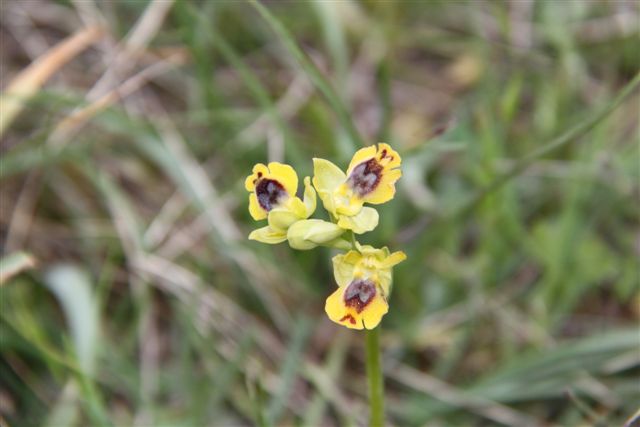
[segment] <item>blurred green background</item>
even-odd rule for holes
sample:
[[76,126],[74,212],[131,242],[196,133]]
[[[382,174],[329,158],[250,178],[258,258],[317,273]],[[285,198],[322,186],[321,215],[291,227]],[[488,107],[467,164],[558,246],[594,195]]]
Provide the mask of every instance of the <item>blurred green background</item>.
[[0,406],[1,426],[113,426],[364,425],[368,418],[362,334],[331,323],[323,312],[325,298],[334,290],[329,249],[295,252],[286,245],[268,246],[245,239],[259,225],[250,219],[243,182],[256,162],[279,161],[292,164],[302,178],[312,173],[311,157],[324,157],[344,168],[361,144],[387,141],[403,156],[403,173],[395,200],[380,207],[380,226],[360,241],[407,252],[408,260],[396,267],[389,312],[381,322],[388,423],[397,426],[580,425],[622,425],[640,403],[639,153],[637,90],[616,104],[616,97],[640,69],[640,10],[638,1],[504,1],[478,0],[261,2],[264,8],[244,1],[11,1],[1,2],[2,137],[0,227],[2,248]]

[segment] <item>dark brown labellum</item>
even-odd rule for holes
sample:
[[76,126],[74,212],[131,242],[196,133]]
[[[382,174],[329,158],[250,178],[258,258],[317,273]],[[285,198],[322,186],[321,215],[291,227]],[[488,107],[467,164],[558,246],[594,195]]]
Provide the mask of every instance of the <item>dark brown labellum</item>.
[[374,282],[368,279],[356,279],[349,284],[345,292],[344,297],[345,305],[349,307],[354,307],[359,314],[374,298],[376,294],[376,286]]
[[351,188],[361,197],[371,193],[379,184],[382,176],[383,166],[374,158],[361,163],[355,167],[348,178],[348,182]]
[[259,204],[264,210],[269,211],[275,207],[283,197],[287,195],[286,191],[282,185],[278,181],[270,179],[261,179],[258,183],[255,190]]

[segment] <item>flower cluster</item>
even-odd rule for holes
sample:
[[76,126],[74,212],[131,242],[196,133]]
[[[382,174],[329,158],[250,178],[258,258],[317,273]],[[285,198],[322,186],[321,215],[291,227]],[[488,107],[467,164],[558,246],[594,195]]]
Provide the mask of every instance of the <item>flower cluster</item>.
[[[249,212],[256,221],[267,219],[267,225],[250,233],[249,239],[271,244],[287,241],[292,248],[303,250],[324,246],[348,251],[333,257],[334,276],[339,288],[326,299],[325,311],[331,320],[352,329],[374,329],[388,310],[387,299],[391,291],[392,267],[407,258],[403,252],[390,253],[387,248],[378,249],[357,243],[355,236],[372,230],[378,225],[379,216],[375,209],[364,204],[380,204],[391,200],[395,194],[395,183],[401,176],[401,157],[387,144],[382,143],[357,150],[345,172],[326,159],[313,158],[314,172],[313,179],[305,178],[302,198],[297,196],[298,176],[291,166],[275,162],[255,165],[252,173],[245,181],[246,189],[249,193]],[[309,219],[316,209],[316,195],[318,195],[331,220]]]

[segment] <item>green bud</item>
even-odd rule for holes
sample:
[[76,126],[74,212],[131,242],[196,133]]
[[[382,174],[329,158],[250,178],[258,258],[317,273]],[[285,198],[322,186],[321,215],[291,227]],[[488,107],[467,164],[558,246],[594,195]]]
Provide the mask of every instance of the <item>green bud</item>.
[[297,221],[288,229],[287,238],[291,247],[295,249],[306,250],[314,248],[320,245],[329,246],[333,245],[335,240],[345,231],[335,224],[326,221],[315,219],[305,220]]

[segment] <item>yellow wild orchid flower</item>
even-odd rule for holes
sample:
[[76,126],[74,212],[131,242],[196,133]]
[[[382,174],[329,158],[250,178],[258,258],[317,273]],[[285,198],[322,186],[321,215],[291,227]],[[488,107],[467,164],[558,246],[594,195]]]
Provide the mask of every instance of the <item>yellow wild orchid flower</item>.
[[373,329],[379,324],[384,314],[388,313],[388,306],[387,299],[391,291],[392,277],[392,267],[406,259],[406,255],[401,251],[390,253],[388,248],[376,249],[368,245],[362,246],[356,243],[357,250],[353,250],[333,257],[334,275],[339,288],[326,299],[325,310],[329,318],[334,322],[352,329]]
[[324,159],[314,158],[314,172],[313,183],[324,206],[335,218],[339,227],[350,230],[358,234],[373,230],[377,226],[379,218],[376,210],[369,207],[363,207],[364,203],[380,204],[391,200],[395,194],[395,184],[402,174],[399,168],[401,164],[401,156],[387,144],[380,143],[359,150],[354,154],[346,173],[330,161]]
[[305,189],[304,196],[304,201],[297,197],[298,177],[295,171],[291,166],[273,161],[267,165],[260,163],[255,165],[251,174],[245,179],[245,189],[250,192],[249,199],[249,211],[253,219],[257,221],[268,218],[268,225],[254,231],[249,235],[249,239],[255,240],[265,243],[275,244],[287,240],[287,231],[294,223],[307,218],[316,210],[316,194],[308,176],[304,180]]
[[[389,201],[395,194],[395,184],[401,176],[401,157],[387,144],[382,143],[356,151],[346,172],[327,160],[314,158],[313,187],[309,177],[305,178],[304,201],[296,196],[298,176],[291,166],[278,163],[257,164],[244,184],[249,193],[249,212],[255,220],[268,219],[268,226],[253,231],[248,238],[267,243],[278,243],[287,240],[293,249],[308,250],[322,245],[347,251],[333,258],[333,269],[338,288],[326,299],[325,310],[331,321],[351,329],[366,329],[367,370],[369,378],[371,401],[371,425],[384,425],[382,393],[383,385],[379,360],[379,333],[377,327],[389,309],[387,300],[391,291],[393,267],[407,258],[402,251],[391,253],[386,246],[381,249],[360,245],[354,235],[373,230],[378,224],[378,212],[370,207],[364,207],[364,203],[377,204]],[[329,221],[310,217],[316,207],[316,190],[329,214]]]

